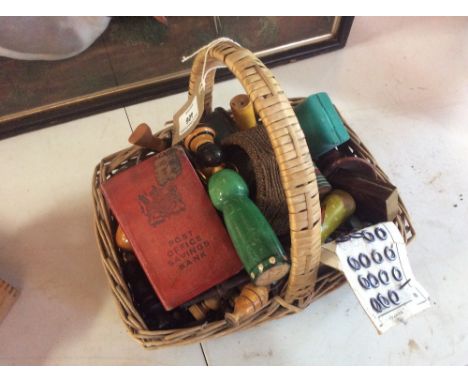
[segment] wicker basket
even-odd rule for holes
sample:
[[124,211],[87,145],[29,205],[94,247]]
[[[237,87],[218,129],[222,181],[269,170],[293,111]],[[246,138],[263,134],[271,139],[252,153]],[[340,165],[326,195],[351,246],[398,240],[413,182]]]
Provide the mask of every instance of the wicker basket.
[[[190,95],[204,69],[206,74],[205,110],[211,110],[212,94],[215,73],[213,69],[221,62],[236,76],[253,102],[256,111],[267,130],[278,164],[289,211],[291,245],[290,252],[291,267],[287,282],[279,295],[271,299],[263,309],[236,327],[232,327],[224,320],[208,323],[194,327],[168,330],[149,331],[133,304],[130,292],[123,277],[117,247],[114,241],[115,222],[100,190],[100,184],[119,172],[155,153],[133,146],[104,158],[95,169],[92,186],[95,209],[95,228],[103,264],[122,319],[133,337],[149,349],[170,345],[192,343],[224,335],[259,324],[265,321],[301,311],[314,300],[340,286],[345,280],[343,274],[330,268],[324,268],[318,273],[321,253],[320,236],[321,213],[314,168],[304,135],[291,106],[301,102],[302,98],[288,99],[272,74],[252,52],[228,41],[221,41],[197,53],[193,65],[190,80]],[[347,149],[350,155],[366,159],[376,166],[379,179],[388,182],[388,178],[377,165],[373,157],[354,132],[345,124],[351,136]],[[408,244],[415,234],[404,205],[399,199],[399,214],[394,221]]]

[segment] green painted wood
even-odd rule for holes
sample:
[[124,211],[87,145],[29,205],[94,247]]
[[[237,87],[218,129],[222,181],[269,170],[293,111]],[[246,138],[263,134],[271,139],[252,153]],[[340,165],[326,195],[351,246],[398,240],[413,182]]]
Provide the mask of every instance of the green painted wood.
[[321,239],[322,243],[344,222],[353,214],[356,208],[355,201],[349,193],[341,190],[334,190],[326,197],[322,205],[322,224]]
[[212,175],[209,181],[208,188],[210,197],[215,207],[223,213],[224,221],[235,248],[248,273],[254,281],[257,277],[276,266],[287,263],[284,250],[272,228],[259,209],[248,197],[249,190],[243,178],[233,170],[224,169]]
[[315,159],[333,149],[333,148],[342,144],[350,139],[350,137],[330,98],[327,93],[318,93],[308,97],[300,104],[295,107],[295,112],[301,127],[303,129],[308,146],[313,158]]

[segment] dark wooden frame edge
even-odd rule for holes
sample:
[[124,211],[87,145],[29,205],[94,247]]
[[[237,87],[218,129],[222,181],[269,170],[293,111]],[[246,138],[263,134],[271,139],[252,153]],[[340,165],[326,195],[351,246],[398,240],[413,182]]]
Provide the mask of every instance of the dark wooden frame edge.
[[[147,84],[127,90],[86,99],[57,108],[42,111],[0,123],[0,139],[3,139],[76,119],[154,99],[180,92],[188,88],[188,76],[169,80],[155,84]],[[262,59],[266,66],[271,67],[311,57],[323,53],[339,49],[345,46],[354,20],[354,16],[342,16],[336,38],[311,45],[296,48],[264,57]],[[234,76],[227,69],[219,69],[216,75],[216,82],[227,80]]]

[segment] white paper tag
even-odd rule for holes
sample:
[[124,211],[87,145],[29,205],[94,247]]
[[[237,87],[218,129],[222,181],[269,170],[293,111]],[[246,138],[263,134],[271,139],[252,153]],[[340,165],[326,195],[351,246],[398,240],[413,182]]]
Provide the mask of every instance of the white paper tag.
[[200,113],[198,107],[198,101],[196,97],[194,97],[190,103],[187,109],[183,112],[179,118],[179,134],[182,135],[186,133],[189,130],[195,120],[196,121],[198,118]]
[[391,221],[371,226],[341,238],[337,239],[336,252],[343,271],[356,296],[379,333],[383,333],[398,323],[404,322],[412,316],[421,311],[430,307],[430,299],[426,291],[416,280],[412,272],[408,259],[406,245],[397,227]]
[[202,116],[204,109],[204,96],[205,92],[203,87],[200,87],[198,82],[194,88],[199,90],[190,97],[178,112],[174,115],[173,120],[174,127],[172,145],[176,144],[192,131],[198,124]]

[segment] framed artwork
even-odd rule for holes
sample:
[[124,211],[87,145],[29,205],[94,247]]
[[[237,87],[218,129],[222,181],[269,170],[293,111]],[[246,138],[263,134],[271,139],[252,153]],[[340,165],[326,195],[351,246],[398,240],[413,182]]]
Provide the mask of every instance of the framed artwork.
[[[23,61],[0,57],[0,139],[96,113],[149,100],[188,89],[188,78],[192,62],[181,63],[182,56],[188,55],[217,37],[225,36],[231,38],[257,54],[267,66],[271,67],[341,48],[345,45],[354,17],[327,16],[315,17],[208,17],[168,17],[168,25],[159,24],[153,17],[114,17],[106,30],[90,48],[75,57],[59,61]],[[217,82],[233,77],[227,70],[219,70],[216,77]]]

